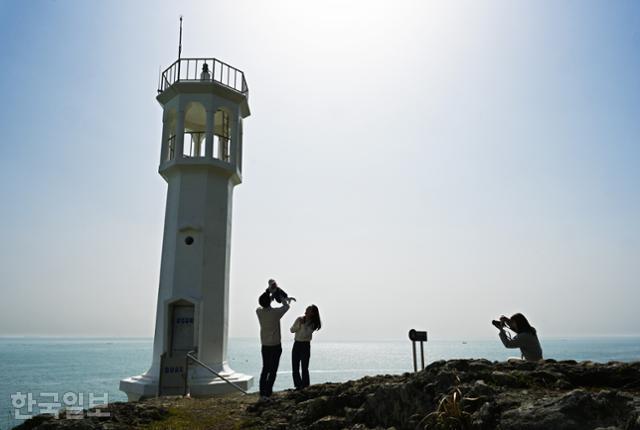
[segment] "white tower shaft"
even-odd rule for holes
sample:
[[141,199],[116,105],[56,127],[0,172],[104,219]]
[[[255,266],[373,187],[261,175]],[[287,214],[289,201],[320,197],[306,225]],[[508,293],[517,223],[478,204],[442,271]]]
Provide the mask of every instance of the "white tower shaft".
[[[195,365],[187,359],[187,352],[195,351],[199,360],[239,386],[247,388],[252,384],[252,377],[234,372],[227,365],[229,277],[233,187],[241,182],[242,119],[249,115],[246,86],[243,73],[213,59],[180,59],[163,73],[158,99],[164,109],[160,166],[159,171],[168,184],[152,364],[147,373],[122,380],[119,388],[132,400],[164,394],[173,395],[187,392],[196,397],[228,392],[235,389],[203,367]],[[180,70],[193,70],[184,77]]]

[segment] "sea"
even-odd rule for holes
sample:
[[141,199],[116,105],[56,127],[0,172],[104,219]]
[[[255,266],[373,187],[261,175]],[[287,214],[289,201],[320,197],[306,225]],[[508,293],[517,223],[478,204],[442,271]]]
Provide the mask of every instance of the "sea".
[[[74,408],[126,400],[126,395],[119,391],[119,379],[144,373],[150,366],[153,340],[149,338],[106,338],[0,337],[0,430],[9,430],[31,415],[58,409],[56,403]],[[312,343],[310,370],[311,383],[342,382],[369,375],[396,374],[413,371],[412,345],[409,340],[371,341],[329,341],[319,340]],[[545,358],[599,361],[640,361],[640,337],[619,337],[562,338],[544,339],[542,343]],[[514,350],[506,350],[496,338],[483,340],[430,340],[424,344],[425,364],[441,359],[464,358],[483,358],[500,361],[516,355]],[[255,376],[252,391],[256,391],[261,365],[260,345],[257,339],[231,338],[229,342],[228,361],[232,370]],[[290,353],[292,344],[285,342],[274,390],[292,389]],[[418,366],[420,366],[420,348],[417,347]]]

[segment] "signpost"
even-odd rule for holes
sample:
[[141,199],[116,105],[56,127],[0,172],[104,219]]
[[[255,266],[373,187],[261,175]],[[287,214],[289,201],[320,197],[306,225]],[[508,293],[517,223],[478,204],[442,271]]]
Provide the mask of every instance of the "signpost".
[[421,358],[421,370],[425,368],[424,351],[424,344],[427,340],[427,331],[419,331],[412,329],[408,332],[409,338],[412,342],[413,356],[414,372],[418,372],[417,365],[416,342],[420,342]]

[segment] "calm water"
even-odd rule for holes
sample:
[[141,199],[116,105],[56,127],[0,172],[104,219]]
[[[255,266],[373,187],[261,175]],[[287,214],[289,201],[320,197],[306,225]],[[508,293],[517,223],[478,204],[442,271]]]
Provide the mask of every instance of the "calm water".
[[[99,395],[107,392],[109,402],[126,400],[126,396],[118,390],[119,379],[145,372],[151,363],[152,339],[94,338],[0,338],[0,430],[8,429],[20,422],[14,420],[11,393],[32,393],[35,402],[52,402],[51,397],[42,396],[41,393],[59,393],[59,402],[65,392],[84,393],[84,408],[88,406],[90,392]],[[397,374],[412,370],[411,345],[408,340],[383,342],[331,342],[317,341],[312,344],[311,373],[312,383],[332,381],[339,382],[374,374]],[[604,362],[612,360],[627,361],[640,361],[640,337],[545,339],[543,345],[545,358],[587,360]],[[515,355],[514,350],[505,350],[497,339],[465,342],[437,340],[427,342],[425,350],[427,362],[452,358],[486,358],[492,360],[502,360]],[[260,369],[260,346],[256,339],[230,339],[228,356],[230,366],[237,371],[258,377]],[[291,343],[284,343],[279,373],[274,389],[280,390],[292,387],[290,357]],[[21,413],[28,414],[25,407]],[[257,380],[253,386],[257,390]]]

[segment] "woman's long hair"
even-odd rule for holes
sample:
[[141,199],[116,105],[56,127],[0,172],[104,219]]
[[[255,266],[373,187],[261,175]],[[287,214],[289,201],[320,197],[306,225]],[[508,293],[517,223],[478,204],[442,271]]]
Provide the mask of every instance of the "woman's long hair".
[[310,317],[306,322],[306,323],[310,324],[314,331],[320,330],[321,328],[321,321],[318,308],[317,306],[312,304],[307,308],[312,310]]
[[520,313],[517,313],[511,316],[510,320],[515,321],[517,326],[517,330],[515,330],[518,334],[523,333],[529,333],[537,336],[536,328],[532,327],[524,315]]

